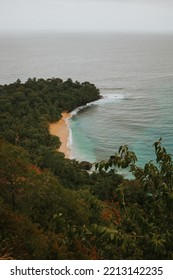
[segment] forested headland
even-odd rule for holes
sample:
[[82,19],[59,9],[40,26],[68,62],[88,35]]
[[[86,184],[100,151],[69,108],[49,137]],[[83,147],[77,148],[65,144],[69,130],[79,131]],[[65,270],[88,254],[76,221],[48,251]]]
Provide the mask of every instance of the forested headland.
[[[64,155],[56,150],[61,145],[58,137],[49,134],[49,123],[59,120],[63,111],[69,111],[100,98],[99,90],[94,85],[87,82],[81,83],[70,80],[64,81],[58,78],[44,79],[29,78],[24,84],[19,79],[14,83],[7,85],[0,85],[0,259],[117,259],[173,259],[173,170],[172,157],[162,145],[162,139],[157,139],[153,146],[156,158],[145,164],[144,168],[138,167],[136,155],[125,146],[121,146],[109,159],[96,164],[96,170],[90,174],[81,168],[80,163],[75,160],[65,159]],[[126,179],[115,170],[120,167],[128,169],[133,175],[133,179]]]

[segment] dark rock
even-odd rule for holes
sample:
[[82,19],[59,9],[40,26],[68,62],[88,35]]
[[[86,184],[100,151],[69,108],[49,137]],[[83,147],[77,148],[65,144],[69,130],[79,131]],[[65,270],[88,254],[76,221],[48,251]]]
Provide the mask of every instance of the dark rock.
[[91,163],[87,161],[83,161],[81,162],[80,162],[79,166],[81,167],[79,168],[86,170],[90,170],[92,166],[92,163]]
[[114,154],[113,156],[112,154],[110,157],[110,160],[114,160],[115,158]]

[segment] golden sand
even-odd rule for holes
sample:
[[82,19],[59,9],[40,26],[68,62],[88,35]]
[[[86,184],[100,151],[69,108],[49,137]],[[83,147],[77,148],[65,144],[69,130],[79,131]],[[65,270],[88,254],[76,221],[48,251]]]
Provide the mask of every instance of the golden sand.
[[67,124],[66,121],[67,119],[71,117],[71,114],[66,112],[64,112],[60,115],[62,115],[62,118],[58,121],[50,124],[49,128],[50,134],[57,136],[60,138],[61,144],[60,149],[59,147],[58,151],[64,153],[66,159],[70,157],[70,150],[68,146],[69,133],[69,129]]

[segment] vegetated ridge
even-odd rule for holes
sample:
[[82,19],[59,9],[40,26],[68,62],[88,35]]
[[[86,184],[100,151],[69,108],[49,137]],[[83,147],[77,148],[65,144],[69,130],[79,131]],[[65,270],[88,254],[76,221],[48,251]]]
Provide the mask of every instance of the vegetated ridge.
[[[71,110],[100,98],[99,90],[93,84],[74,82],[70,79],[63,81],[59,78],[43,79],[29,78],[24,84],[19,80],[12,84],[0,86],[0,223],[0,259],[173,259],[173,171],[172,158],[162,146],[161,139],[154,143],[156,161],[151,161],[142,168],[136,165],[137,159],[136,155],[125,146],[121,146],[119,150],[107,160],[96,164],[96,171],[90,174],[80,168],[80,163],[74,160],[66,159],[62,153],[57,152],[60,143],[59,138],[49,134],[49,123],[60,119],[62,112]],[[134,179],[128,180],[116,172],[116,167],[127,168],[133,173]]]

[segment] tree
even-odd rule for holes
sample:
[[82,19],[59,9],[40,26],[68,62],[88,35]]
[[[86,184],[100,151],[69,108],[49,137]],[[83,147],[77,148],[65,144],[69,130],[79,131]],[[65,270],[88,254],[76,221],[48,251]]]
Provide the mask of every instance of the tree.
[[[99,242],[106,242],[105,246],[110,243],[109,238],[111,239],[112,246],[108,256],[114,259],[118,257],[124,259],[132,258],[147,259],[172,259],[173,253],[173,238],[171,233],[173,229],[173,191],[172,187],[173,179],[173,167],[171,155],[167,153],[166,149],[161,144],[161,139],[153,144],[154,145],[156,157],[156,164],[152,161],[145,164],[144,168],[136,166],[136,156],[133,152],[129,151],[127,146],[121,146],[117,154],[108,161],[103,161],[95,166],[99,170],[118,167],[124,168],[128,167],[130,171],[134,175],[134,179],[130,180],[123,180],[119,187],[115,189],[115,195],[119,204],[119,208],[114,204],[115,209],[119,211],[120,219],[120,223],[116,225],[116,218],[110,220],[109,229],[112,223],[112,227],[117,231],[112,238],[108,231],[104,229]],[[106,254],[103,258],[108,257]],[[116,242],[116,247],[113,246]],[[115,252],[119,253],[117,256]],[[114,249],[114,255],[112,255]]]
[[21,147],[17,147],[7,142],[0,140],[0,179],[1,187],[0,191],[2,196],[7,195],[9,192],[11,195],[12,206],[14,213],[16,210],[16,199],[17,191],[21,186],[25,185],[25,183],[28,171],[28,163],[27,154]]

